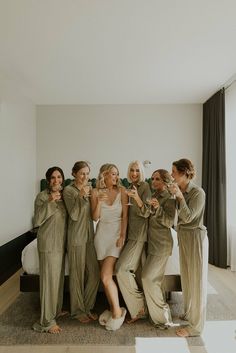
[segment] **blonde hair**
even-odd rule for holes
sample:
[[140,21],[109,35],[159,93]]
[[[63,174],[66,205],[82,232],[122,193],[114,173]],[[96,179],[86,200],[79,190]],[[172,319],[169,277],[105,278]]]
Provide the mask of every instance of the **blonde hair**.
[[137,165],[139,170],[139,178],[138,182],[142,182],[145,181],[145,176],[144,167],[142,163],[143,162],[141,162],[137,160],[130,162],[128,168],[127,175],[127,179],[130,184],[132,182],[130,178],[130,173],[132,166]]
[[107,164],[103,164],[100,168],[98,177],[96,183],[96,187],[99,189],[104,188],[106,187],[105,178],[107,174],[109,174],[113,167],[114,168],[116,169],[118,174],[117,181],[116,185],[117,187],[121,185],[119,175],[119,171],[116,165],[111,163],[105,163]]

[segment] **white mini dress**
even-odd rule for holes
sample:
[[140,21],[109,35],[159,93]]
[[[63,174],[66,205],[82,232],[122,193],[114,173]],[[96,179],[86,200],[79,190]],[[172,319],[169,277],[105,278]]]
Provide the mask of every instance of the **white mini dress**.
[[112,256],[118,258],[120,253],[121,249],[116,246],[116,242],[120,235],[121,225],[122,206],[121,201],[121,192],[119,192],[116,197],[112,205],[108,205],[104,200],[101,204],[101,209],[100,218],[96,228],[96,231],[94,241],[96,251],[98,260],[102,260],[109,256]]

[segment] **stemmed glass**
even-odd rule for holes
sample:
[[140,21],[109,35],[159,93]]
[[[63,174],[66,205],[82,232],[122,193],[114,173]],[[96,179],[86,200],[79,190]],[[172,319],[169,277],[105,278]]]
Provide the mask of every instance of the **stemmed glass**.
[[147,197],[146,200],[147,203],[150,207],[150,213],[153,214],[155,213],[153,206],[151,204],[152,197]]
[[86,187],[88,187],[88,192],[87,197],[90,197],[91,196],[92,188],[92,182],[91,181],[87,181]]
[[[128,195],[128,201],[127,205],[130,206],[134,205],[133,204],[131,201],[131,197],[132,196]],[[131,188],[127,188],[126,191],[127,194],[132,191],[132,186]]]
[[170,197],[171,199],[175,199],[177,197],[175,195],[170,192],[169,188],[170,188],[174,185],[174,181],[170,181],[167,185],[168,190],[171,195]]
[[57,201],[55,202],[59,202],[62,201],[62,192],[63,188],[62,185],[59,185],[51,187],[50,192],[50,193],[55,192],[59,193],[57,195],[59,196],[60,193],[60,198],[55,200]]

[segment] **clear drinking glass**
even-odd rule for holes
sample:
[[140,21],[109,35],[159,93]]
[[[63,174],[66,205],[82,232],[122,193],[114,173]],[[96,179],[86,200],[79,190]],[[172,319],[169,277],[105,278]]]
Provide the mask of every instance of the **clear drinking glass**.
[[[128,195],[128,201],[127,205],[130,206],[132,206],[133,205],[131,201],[131,196]],[[132,188],[128,188],[127,190],[126,188],[126,190],[127,195],[130,191],[131,193]]]
[[150,213],[153,214],[155,213],[155,211],[152,205],[151,204],[152,197],[147,197],[146,200],[147,204],[150,205]]

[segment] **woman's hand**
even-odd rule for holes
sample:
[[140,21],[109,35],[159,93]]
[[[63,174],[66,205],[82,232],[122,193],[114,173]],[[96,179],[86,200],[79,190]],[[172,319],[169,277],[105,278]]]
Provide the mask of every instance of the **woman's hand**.
[[80,196],[82,197],[86,197],[86,198],[90,196],[91,196],[91,187],[87,185],[86,185],[82,187],[80,191]]
[[117,239],[116,244],[116,245],[118,248],[122,248],[124,246],[125,238],[122,236],[121,236]]
[[176,198],[180,200],[183,199],[183,195],[177,183],[172,183],[168,186],[168,190],[172,195],[176,196]]
[[155,198],[151,198],[148,202],[148,204],[154,208],[155,209],[156,209],[160,206],[159,201]]
[[127,189],[126,192],[128,196],[134,198],[132,199],[137,200],[139,197],[137,190],[138,189],[134,186],[133,185],[132,189]]
[[97,192],[97,200],[101,202],[102,201],[107,201],[108,198],[107,189],[99,189]]
[[56,192],[51,192],[49,195],[49,201],[58,201],[62,199],[62,196],[60,192],[58,191],[54,191]]

